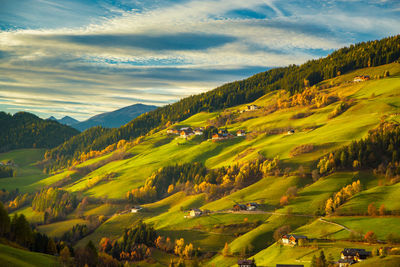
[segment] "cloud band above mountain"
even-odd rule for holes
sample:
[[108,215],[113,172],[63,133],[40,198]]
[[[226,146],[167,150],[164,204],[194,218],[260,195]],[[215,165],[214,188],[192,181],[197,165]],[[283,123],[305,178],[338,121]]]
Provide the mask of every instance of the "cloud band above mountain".
[[393,1],[280,1],[252,0],[210,1],[62,1],[6,0],[0,2],[0,82],[0,108],[9,112],[28,110],[45,117],[49,115],[70,115],[82,120],[96,113],[108,111],[137,102],[159,105],[173,102],[182,97],[208,90],[224,82],[240,79],[271,67],[302,63],[309,59],[326,55],[336,49],[354,42],[378,38],[399,33],[400,4]]

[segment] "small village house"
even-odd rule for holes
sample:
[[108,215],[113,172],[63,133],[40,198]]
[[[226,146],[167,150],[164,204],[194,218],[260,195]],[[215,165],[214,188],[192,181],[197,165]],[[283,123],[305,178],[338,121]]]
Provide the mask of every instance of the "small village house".
[[238,260],[238,266],[241,267],[256,267],[255,261],[250,259],[240,259],[242,260]]
[[194,134],[192,131],[186,130],[182,130],[180,133],[180,137],[182,138],[186,138]]
[[192,217],[197,217],[202,215],[202,211],[200,209],[194,208],[195,209],[191,209],[189,213],[189,216]]
[[195,128],[194,134],[197,135],[202,135],[203,133],[203,129],[201,128],[197,128],[196,130]]
[[132,208],[131,209],[131,213],[136,213],[143,209],[141,206],[136,206]]
[[243,204],[236,204],[234,205],[232,210],[235,211],[243,211],[247,210],[247,206]]
[[246,134],[247,133],[243,130],[238,130],[236,133],[237,136],[245,136]]
[[366,81],[370,79],[370,76],[366,75],[365,76],[363,75],[359,76],[357,76],[352,80],[355,82],[361,82]]
[[174,129],[167,129],[166,133],[167,131],[167,134],[174,134]]
[[281,243],[284,245],[289,245],[294,246],[299,244],[299,240],[307,240],[307,237],[302,235],[288,234],[284,235],[283,235],[281,239]]
[[355,262],[359,262],[364,260],[371,256],[371,252],[367,251],[364,249],[349,248],[345,248],[341,253],[341,259],[344,260],[352,260]]
[[225,137],[224,135],[219,133],[216,133],[212,135],[212,140],[214,141],[218,140],[222,140],[226,139],[226,135]]
[[256,203],[247,203],[246,205],[246,209],[249,211],[253,211],[257,209],[258,208],[258,204]]
[[194,130],[190,127],[182,127],[181,126],[180,131],[186,131],[191,132]]
[[253,111],[259,109],[259,106],[255,105],[248,105],[247,107],[247,111]]
[[290,135],[294,134],[295,132],[296,131],[292,129],[288,131],[287,134]]

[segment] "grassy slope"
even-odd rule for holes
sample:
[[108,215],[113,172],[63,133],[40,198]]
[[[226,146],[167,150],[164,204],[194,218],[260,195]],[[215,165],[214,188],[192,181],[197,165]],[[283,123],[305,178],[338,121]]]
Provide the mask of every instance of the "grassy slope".
[[67,220],[44,225],[41,225],[37,227],[38,231],[39,231],[46,234],[51,237],[56,237],[60,238],[64,233],[70,230],[77,224],[88,224],[88,222],[82,219],[70,219],[72,220]]
[[387,211],[396,211],[400,210],[400,183],[389,186],[377,186],[364,191],[351,198],[348,202],[341,206],[339,210],[342,214],[351,214],[356,211],[356,212],[367,213],[369,203],[373,203],[379,209],[380,205],[384,205]]
[[0,188],[3,188],[9,191],[18,188],[21,193],[30,192],[34,191],[39,188],[35,184],[35,183],[46,177],[39,168],[35,166],[35,163],[43,159],[45,149],[21,149],[19,150],[15,150],[0,154],[0,161],[6,161],[10,160],[14,161],[17,165],[17,177],[9,178],[4,178],[0,179]]
[[[284,165],[297,168],[300,164],[310,169],[315,159],[333,149],[365,136],[369,130],[379,124],[383,115],[388,115],[387,120],[399,120],[399,115],[390,115],[399,111],[400,103],[399,90],[400,86],[400,77],[391,77],[380,80],[373,80],[357,84],[343,83],[326,91],[335,91],[342,97],[349,97],[355,99],[355,105],[341,115],[333,119],[328,119],[329,113],[336,107],[337,103],[313,111],[313,115],[300,119],[289,119],[296,113],[308,111],[304,106],[281,110],[266,116],[257,111],[248,115],[254,117],[242,122],[226,126],[231,132],[240,129],[257,132],[280,127],[292,127],[296,129],[296,133],[292,135],[269,135],[261,134],[253,138],[236,138],[232,140],[216,143],[202,140],[199,136],[188,140],[170,138],[164,131],[147,136],[144,142],[128,150],[134,157],[109,163],[84,177],[74,177],[73,182],[63,187],[70,191],[84,191],[85,195],[122,199],[129,189],[143,185],[145,179],[155,170],[163,166],[177,163],[199,161],[212,168],[228,165],[241,161],[256,158],[260,153],[269,158],[279,155]],[[114,238],[122,234],[123,229],[130,226],[140,218],[154,225],[160,233],[174,237],[183,237],[197,246],[216,251],[222,249],[224,242],[229,242],[232,252],[239,252],[245,247],[250,247],[255,252],[264,253],[274,230],[281,225],[290,224],[293,230],[300,226],[313,228],[322,233],[321,226],[315,221],[309,226],[303,226],[315,219],[307,217],[273,215],[247,216],[249,221],[265,221],[260,226],[237,238],[229,234],[223,235],[211,232],[209,227],[214,223],[225,224],[237,223],[244,220],[243,215],[212,215],[188,220],[183,218],[182,208],[199,207],[215,210],[230,208],[234,202],[257,201],[266,203],[262,209],[271,210],[278,208],[279,199],[289,186],[296,185],[302,187],[311,183],[309,178],[288,177],[286,178],[264,178],[257,183],[214,202],[206,203],[203,195],[187,196],[183,193],[179,193],[158,202],[145,205],[146,211],[138,214],[117,215],[109,219],[92,234],[80,241],[77,245],[85,245],[90,238],[96,245],[103,236]],[[294,214],[313,214],[326,199],[353,180],[353,173],[339,173],[323,179],[299,191],[299,196],[286,207],[276,210],[280,213],[286,213],[290,208]],[[400,64],[391,64],[383,67],[370,68],[341,76],[326,82],[335,84],[345,81],[350,81],[357,74],[382,74],[384,70],[389,69],[392,76],[400,71]],[[219,113],[200,113],[175,126],[206,126],[208,120],[216,117]],[[396,209],[397,186],[383,187],[380,196],[393,195],[383,200],[388,209]],[[314,143],[318,149],[314,152],[291,158],[288,152],[298,145]],[[64,172],[33,184],[27,184],[27,189],[50,184],[75,173]],[[110,172],[116,172],[116,177],[112,181],[102,182],[87,190],[88,181],[98,178]],[[273,92],[254,102],[258,105],[267,106],[273,102],[279,92]],[[118,208],[102,207],[98,210],[92,209],[92,214],[106,213],[111,216]],[[367,184],[368,192],[377,190],[370,178],[364,176],[360,178]],[[346,205],[361,205],[362,193],[353,197]],[[224,259],[217,256],[211,263],[219,264],[225,261],[234,262],[235,258]],[[81,163],[82,166],[97,162],[110,155]],[[332,226],[327,226],[328,232],[337,230]],[[314,126],[319,126],[314,130],[304,130]],[[242,109],[241,105],[230,110]],[[295,231],[307,231],[306,227]],[[371,199],[372,195],[365,199]]]
[[44,267],[48,266],[49,267],[60,266],[55,257],[48,255],[40,253],[35,253],[28,251],[19,249],[4,245],[0,244],[0,266],[15,267],[19,266],[23,267],[27,267],[36,266]]
[[[199,161],[212,168],[228,165],[240,161],[253,159],[260,153],[267,157],[271,158],[277,155],[288,165],[296,168],[301,164],[308,168],[315,158],[352,140],[364,137],[368,131],[379,123],[382,115],[393,113],[400,105],[400,99],[396,90],[400,87],[400,78],[394,77],[370,81],[356,84],[352,83],[344,83],[326,91],[334,91],[343,97],[350,97],[356,100],[356,104],[343,114],[333,119],[327,119],[330,112],[336,107],[337,103],[318,109],[311,110],[315,113],[308,117],[300,119],[290,119],[291,115],[309,110],[303,106],[280,110],[265,117],[260,111],[251,112],[252,118],[245,121],[227,126],[230,131],[245,129],[249,131],[262,131],[275,128],[286,127],[292,127],[296,129],[296,133],[289,136],[284,134],[271,136],[262,134],[253,139],[245,138],[236,138],[232,140],[217,143],[202,141],[200,137],[188,140],[167,136],[165,130],[146,137],[144,142],[127,151],[134,155],[132,158],[112,162],[77,180],[64,188],[73,191],[84,190],[87,195],[98,197],[123,198],[128,188],[133,188],[143,185],[145,179],[155,170],[163,166],[177,163]],[[175,126],[190,126],[194,127],[207,125],[208,120],[216,117],[219,113],[199,113],[180,123]],[[312,143],[318,146],[317,151],[293,158],[289,158],[289,153],[295,146]],[[110,172],[114,172],[118,175],[111,181],[101,183],[91,188],[86,189],[89,180],[98,178]],[[383,69],[389,69],[392,76],[400,71],[400,64],[391,64],[385,67],[371,68],[364,70],[369,73],[381,73]],[[254,102],[262,106],[266,106],[275,100],[278,92],[273,92]],[[342,82],[346,80],[352,80],[355,74],[347,74],[335,79],[333,83]],[[320,126],[314,130],[310,131],[304,129],[313,126]],[[53,182],[63,177],[54,178],[47,178]],[[88,161],[93,163],[105,157]],[[241,106],[229,109],[239,110]],[[396,115],[387,119],[397,119]],[[374,91],[375,97],[370,97]],[[81,165],[90,164],[86,162]]]

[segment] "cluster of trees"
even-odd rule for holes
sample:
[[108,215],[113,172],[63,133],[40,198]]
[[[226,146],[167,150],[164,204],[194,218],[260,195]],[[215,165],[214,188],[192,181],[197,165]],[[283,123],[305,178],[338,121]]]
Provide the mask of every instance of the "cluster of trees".
[[78,201],[76,195],[70,193],[57,188],[51,187],[47,189],[43,189],[35,194],[35,196],[32,202],[32,208],[36,211],[45,212],[45,217],[48,216],[48,218],[44,220],[49,222],[50,218],[57,218],[64,217],[70,212],[76,208]]
[[23,206],[24,205],[29,204],[32,199],[32,195],[27,193],[23,194],[18,194],[14,199],[9,201],[8,206],[8,210],[15,210]]
[[175,241],[174,253],[183,259],[190,259],[194,256],[197,256],[198,252],[198,249],[195,249],[192,243],[186,244],[183,238],[181,238]]
[[10,219],[9,215],[2,202],[0,202],[0,237],[5,238],[22,246],[32,251],[50,254],[53,255],[57,253],[57,249],[56,244],[53,239],[44,234],[41,234],[33,230],[23,214],[20,215],[16,214]]
[[314,255],[313,256],[312,258],[310,267],[322,267],[335,266],[333,257],[331,256],[333,255],[329,255],[328,260],[326,257],[323,250],[321,250],[320,254],[318,257]]
[[157,238],[157,234],[153,227],[147,225],[140,220],[137,225],[130,229],[126,229],[121,239],[112,241],[107,238],[102,238],[99,244],[101,252],[108,254],[114,258],[118,260],[140,261],[151,256],[151,247],[155,247]]
[[[279,92],[278,97],[275,104],[271,104],[275,107],[275,110],[298,106],[310,106],[310,108],[318,108],[326,106],[338,101],[340,98],[334,93],[327,93],[323,91],[318,90],[317,86],[313,86],[311,87],[306,87],[303,91],[296,93],[292,95],[288,92],[282,91]],[[299,116],[292,119],[300,118],[308,115],[311,113],[304,113],[296,116]]]
[[190,182],[199,183],[203,181],[206,177],[207,171],[206,167],[201,163],[192,163],[178,164],[161,168],[153,173],[150,177],[147,178],[144,186],[140,188],[136,188],[127,192],[126,196],[128,200],[134,203],[139,203],[151,201],[163,196],[167,192],[170,185],[184,184],[189,181]]
[[86,246],[77,248],[74,253],[74,265],[70,260],[69,255],[70,257],[69,251],[64,248],[60,253],[61,262],[66,266],[71,266],[71,265],[79,267],[119,267],[123,265],[108,254],[103,252],[98,252],[95,246],[92,241],[89,241]]
[[347,110],[351,105],[351,104],[344,102],[340,102],[335,108],[328,116],[329,120],[330,119],[334,118],[338,116]]
[[1,202],[6,203],[8,201],[13,199],[19,195],[19,190],[17,187],[16,189],[11,191],[7,191],[7,190],[3,188],[4,189],[0,190],[0,200]]
[[76,129],[51,120],[44,120],[30,113],[24,112],[19,112],[13,115],[2,112],[0,112],[0,152],[5,152],[13,149],[24,148],[53,148],[63,143],[73,136],[79,133]]
[[249,162],[244,162],[227,167],[223,167],[215,170],[210,170],[208,174],[207,174],[209,178],[198,184],[195,184],[193,188],[195,193],[206,193],[208,199],[215,199],[235,190],[245,187],[259,180],[266,175],[273,175],[278,168],[279,170],[279,158],[276,157],[272,160],[261,158],[257,160]]
[[280,205],[283,206],[287,205],[288,204],[290,200],[294,199],[297,195],[298,190],[297,186],[292,186],[288,188],[285,194],[281,197],[280,201]]
[[129,140],[146,134],[150,131],[162,127],[171,122],[181,121],[199,112],[204,111],[210,112],[221,109],[251,102],[268,92],[280,89],[284,89],[293,94],[302,92],[306,88],[312,86],[325,79],[331,78],[352,70],[372,66],[376,66],[393,62],[400,58],[400,49],[399,45],[400,35],[379,40],[361,43],[340,49],[324,58],[308,61],[300,66],[292,65],[285,67],[272,69],[255,75],[247,79],[226,84],[208,92],[188,97],[174,103],[143,114],[120,128],[104,131],[98,129],[88,131],[99,132],[95,134],[85,134],[67,142],[49,152],[50,159],[60,162],[53,163],[58,166],[66,166],[67,162],[80,156],[82,152],[86,153],[92,150],[101,150],[122,139]]
[[173,165],[161,168],[146,179],[145,185],[139,188],[133,189],[127,192],[126,196],[129,201],[135,203],[141,203],[153,201],[179,190],[183,190],[189,193],[206,193],[209,199],[218,197],[234,189],[239,189],[247,186],[261,179],[265,174],[269,174],[278,167],[279,159],[268,160],[261,158],[251,162],[246,162],[216,169],[207,169],[203,164],[198,162]]
[[64,242],[74,243],[81,239],[90,233],[90,229],[88,228],[86,224],[76,224],[72,229],[64,233],[62,237],[61,236],[61,240],[66,241]]
[[384,204],[381,204],[380,208],[379,206],[379,210],[377,209],[374,203],[370,203],[368,206],[367,211],[368,215],[373,216],[377,216],[379,214],[381,216],[383,216],[387,214],[387,212]]
[[321,175],[337,169],[375,168],[382,164],[386,166],[389,177],[390,176],[400,175],[400,127],[393,125],[389,126],[385,124],[382,125],[376,130],[370,132],[367,138],[358,141],[354,141],[349,145],[342,148],[320,159],[317,166]]
[[0,165],[0,178],[2,178],[15,177],[17,173],[15,169],[10,166],[4,166]]
[[327,215],[331,215],[336,209],[350,198],[355,194],[360,192],[362,189],[362,187],[359,179],[351,184],[350,184],[345,187],[344,187],[331,198],[328,199],[325,206],[325,211]]

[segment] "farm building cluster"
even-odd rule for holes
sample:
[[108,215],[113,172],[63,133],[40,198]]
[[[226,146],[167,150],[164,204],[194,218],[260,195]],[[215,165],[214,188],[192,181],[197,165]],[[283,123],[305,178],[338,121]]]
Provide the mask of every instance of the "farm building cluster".
[[[371,252],[364,249],[356,248],[344,248],[340,255],[340,259],[336,263],[337,266],[342,267],[347,267],[354,264],[362,261],[366,259],[371,256]],[[282,245],[289,246],[301,246],[305,244],[309,241],[308,237],[303,235],[291,234],[286,234],[281,237],[280,242]]]
[[352,248],[345,248],[341,253],[341,257],[337,263],[339,264],[339,267],[346,267],[362,261],[366,259],[371,256],[371,252],[364,249]]
[[245,204],[240,204],[238,203],[233,206],[232,211],[236,211],[234,212],[241,211],[254,211],[260,206],[256,203],[251,203],[253,202]]
[[201,216],[207,214],[211,213],[210,212],[209,210],[202,210],[197,208],[193,208],[188,211],[187,215],[184,216],[184,218],[192,218]]
[[[181,138],[186,139],[191,136],[199,135],[203,135],[204,131],[204,127],[200,127],[194,129],[190,127],[183,127],[179,129],[173,129],[171,128],[167,129],[167,134],[172,135],[177,135]],[[246,131],[241,129],[240,129],[236,131],[236,135],[228,132],[226,129],[218,129],[218,131],[213,134],[211,138],[211,140],[215,141],[222,140],[230,139],[236,137],[241,137],[246,136]]]
[[183,127],[179,129],[171,129],[173,128],[167,129],[167,134],[171,134],[178,135],[182,138],[186,138],[193,135],[203,135],[204,129],[203,127],[193,129],[190,127]]
[[361,82],[366,81],[370,79],[370,76],[366,75],[360,75],[362,76],[358,76],[354,77],[353,82]]

